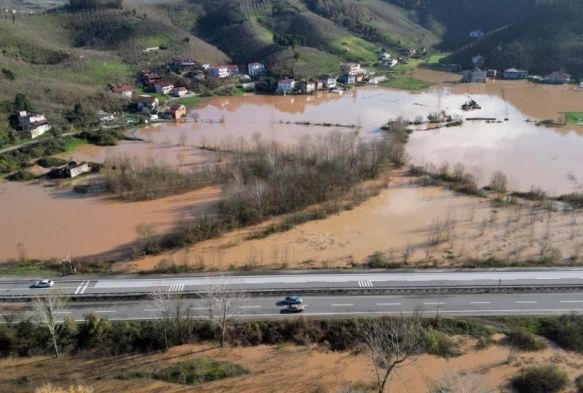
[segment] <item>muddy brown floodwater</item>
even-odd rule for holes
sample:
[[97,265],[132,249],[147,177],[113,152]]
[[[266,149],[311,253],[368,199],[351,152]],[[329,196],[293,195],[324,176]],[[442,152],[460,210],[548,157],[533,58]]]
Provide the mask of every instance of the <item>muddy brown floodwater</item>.
[[[528,118],[555,118],[560,111],[583,110],[583,93],[564,86],[538,86],[522,83],[496,82],[481,85],[456,85],[444,83],[418,93],[378,88],[361,88],[342,94],[320,94],[316,96],[262,96],[220,97],[207,100],[192,109],[183,123],[166,123],[132,131],[131,135],[144,141],[125,141],[113,147],[84,146],[62,157],[101,162],[119,155],[163,161],[171,165],[186,166],[206,162],[214,154],[197,147],[235,144],[242,138],[249,141],[260,135],[262,139],[290,143],[306,135],[322,136],[333,130],[358,133],[363,139],[381,136],[380,125],[399,116],[412,120],[442,110],[452,114],[462,114],[460,107],[470,94],[484,109],[465,114],[474,117],[494,117],[502,122],[493,124],[467,121],[460,127],[412,133],[406,148],[412,162],[418,164],[461,163],[485,184],[494,171],[501,170],[509,176],[513,189],[528,190],[534,185],[556,194],[575,191],[583,177],[583,137],[578,127],[542,128],[526,122]],[[135,226],[140,223],[152,223],[159,232],[166,231],[180,213],[191,208],[206,210],[219,196],[219,189],[207,190],[149,202],[124,203],[103,198],[74,195],[69,189],[55,189],[36,184],[20,184],[4,182],[0,184],[0,261],[15,257],[17,244],[23,243],[29,257],[40,258],[89,255],[118,249],[135,239]],[[370,202],[364,215],[375,219],[372,226],[356,217],[334,217],[320,222],[317,236],[305,233],[296,247],[295,260],[309,260],[323,244],[343,257],[362,256],[371,252],[387,238],[397,247],[416,242],[423,236],[403,229],[414,230],[419,218],[418,206],[423,210],[424,203],[418,203],[428,191],[403,189],[382,194]],[[471,203],[469,198],[447,195],[447,203],[434,202],[429,208],[432,214],[428,221],[456,206]],[[239,259],[251,258],[253,241],[237,252]],[[327,235],[338,228],[333,245]],[[446,78],[432,73],[431,78]],[[362,237],[363,242],[348,241]],[[314,125],[328,122],[330,126]]]

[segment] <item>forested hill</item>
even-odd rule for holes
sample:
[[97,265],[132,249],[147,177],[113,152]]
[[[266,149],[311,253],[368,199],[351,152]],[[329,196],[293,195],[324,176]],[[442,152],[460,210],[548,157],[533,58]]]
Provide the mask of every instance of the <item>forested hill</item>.
[[[407,10],[409,18],[440,36],[442,41],[436,47],[448,51],[453,51],[454,55],[446,61],[453,61],[468,65],[472,56],[479,54],[486,56],[488,66],[502,69],[510,67],[520,67],[536,73],[543,73],[559,70],[570,72],[577,76],[583,76],[583,0],[490,0],[486,1],[472,0],[385,0]],[[473,41],[469,36],[469,31],[481,29],[487,34],[482,40]]]

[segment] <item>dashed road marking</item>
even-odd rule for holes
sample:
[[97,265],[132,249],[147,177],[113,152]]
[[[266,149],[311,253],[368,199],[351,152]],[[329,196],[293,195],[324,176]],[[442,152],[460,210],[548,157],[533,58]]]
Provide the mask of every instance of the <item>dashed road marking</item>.
[[560,303],[583,303],[583,300],[566,300],[564,301],[560,301]]
[[448,303],[434,302],[426,302],[422,304],[426,305],[445,305]]
[[184,289],[185,284],[172,283],[174,284],[171,284],[168,291],[171,292],[182,292]]
[[257,308],[261,308],[261,306],[259,305],[250,305],[248,306],[241,306],[238,308],[245,309],[250,309]]
[[153,312],[162,311],[162,309],[144,309],[145,312]]
[[354,304],[351,304],[346,303],[342,304],[331,304],[331,306],[336,307],[347,307],[354,306]]
[[377,306],[396,306],[401,305],[401,303],[377,303]]
[[373,282],[369,280],[364,280],[366,281],[358,281],[359,287],[372,287],[374,286]]

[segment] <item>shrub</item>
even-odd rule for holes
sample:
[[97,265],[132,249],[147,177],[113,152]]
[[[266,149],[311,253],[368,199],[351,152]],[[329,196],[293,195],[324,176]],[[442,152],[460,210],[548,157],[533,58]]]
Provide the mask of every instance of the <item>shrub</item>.
[[44,157],[37,160],[37,164],[42,167],[45,168],[50,168],[67,164],[67,160],[55,157]]
[[432,328],[430,328],[425,330],[423,339],[424,341],[423,345],[426,352],[430,354],[436,355],[441,357],[448,358],[459,356],[460,354],[459,348],[452,338],[441,332]]
[[20,170],[9,176],[7,178],[12,181],[29,181],[35,179],[36,177],[32,172],[22,169],[24,170]]
[[567,374],[552,365],[545,365],[541,366],[535,366],[523,369],[514,377],[512,379],[511,383],[518,393],[552,393],[561,391],[567,385]]
[[544,342],[538,337],[522,328],[516,328],[507,333],[507,336],[510,341],[511,345],[516,348],[523,351],[536,351],[544,349],[546,347]]
[[577,390],[578,393],[583,393],[583,375],[581,375],[576,378],[575,383]]
[[177,363],[153,374],[154,378],[167,382],[188,385],[193,385],[243,375],[249,371],[238,364],[224,361],[218,361],[206,358],[199,358],[191,360]]
[[562,195],[557,199],[564,202],[565,202],[578,209],[583,207],[583,193],[572,193],[568,194]]
[[583,354],[583,317],[575,315],[565,315],[558,318],[549,318],[542,321],[541,328],[541,335],[555,342],[560,346],[566,349],[578,352]]

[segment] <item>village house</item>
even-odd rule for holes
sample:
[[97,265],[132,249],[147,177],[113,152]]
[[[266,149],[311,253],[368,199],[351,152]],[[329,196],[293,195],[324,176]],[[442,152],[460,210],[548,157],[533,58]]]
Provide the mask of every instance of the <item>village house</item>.
[[171,83],[167,81],[159,81],[154,84],[154,88],[156,92],[160,94],[169,95],[174,89],[174,85]]
[[294,79],[287,78],[285,79],[279,80],[278,83],[277,91],[284,94],[288,94],[294,91],[295,85],[296,83]]
[[473,70],[467,70],[463,72],[462,83],[485,83],[487,80],[487,71],[485,71],[481,70],[477,68]]
[[159,104],[159,102],[158,98],[152,96],[146,95],[141,95],[137,97],[136,102],[138,110],[146,112],[156,110]]
[[108,84],[109,90],[112,94],[118,94],[125,98],[131,99],[134,93],[135,88],[129,85],[122,85],[120,84],[116,85],[110,84],[109,86]]
[[208,71],[209,75],[216,78],[226,78],[230,76],[228,67],[227,66],[221,65],[211,65],[213,66],[209,66]]
[[356,82],[356,76],[354,75],[349,74],[345,74],[341,76],[338,79],[339,82],[345,84],[355,84]]
[[497,76],[498,71],[495,69],[488,69],[487,72],[487,77],[493,79],[495,79]]
[[483,56],[481,55],[477,55],[472,57],[472,64],[475,66],[480,66],[485,64],[486,60],[487,59]]
[[471,38],[478,39],[483,38],[485,34],[483,30],[482,29],[478,29],[473,31],[472,30],[469,34],[470,39]]
[[267,70],[264,64],[258,62],[248,63],[248,75],[252,78],[256,78],[258,77],[266,74]]
[[178,68],[185,67],[189,67],[196,66],[196,62],[192,59],[187,57],[178,57],[172,59],[171,65]]
[[166,118],[170,118],[176,120],[180,119],[186,116],[187,112],[186,107],[183,105],[176,104],[171,106],[167,112],[165,112],[164,117]]
[[47,174],[48,177],[53,178],[74,178],[82,174],[90,172],[91,168],[89,164],[85,162],[78,163],[74,161],[71,161],[66,164],[53,169]]
[[506,69],[503,73],[503,79],[514,80],[528,79],[528,71],[514,68]]
[[111,113],[101,110],[96,113],[97,118],[103,123],[109,123],[113,121],[114,121],[114,115]]
[[184,87],[176,87],[172,90],[171,94],[172,96],[177,97],[183,97],[188,94],[188,89]]
[[381,65],[387,67],[392,68],[399,64],[399,61],[395,58],[389,58],[391,59],[386,59],[382,61]]
[[553,73],[546,75],[544,79],[544,83],[551,84],[562,84],[569,83],[571,79],[571,75],[566,73],[560,72],[553,72]]
[[313,93],[316,89],[316,82],[313,80],[304,80],[300,82],[299,87],[300,92],[304,94],[308,94]]
[[18,115],[18,119],[19,125],[23,132],[28,133],[31,138],[35,138],[42,135],[51,129],[51,126],[49,125],[45,115],[41,114],[30,113],[26,111],[21,111]]
[[390,60],[392,57],[393,56],[389,53],[383,50],[382,49],[380,53],[379,51],[377,58],[379,61],[383,61]]
[[336,88],[337,85],[336,78],[330,75],[323,75],[318,78],[318,80],[322,82],[322,89],[332,89]]
[[156,72],[147,71],[143,71],[141,79],[143,84],[149,86],[153,85],[161,79],[161,76]]
[[232,64],[226,66],[228,72],[228,76],[235,76],[239,75],[239,67],[236,65],[232,65]]
[[355,76],[355,75],[363,73],[363,71],[360,64],[358,63],[348,62],[350,63],[347,63],[343,64],[342,69],[345,73],[351,76]]

